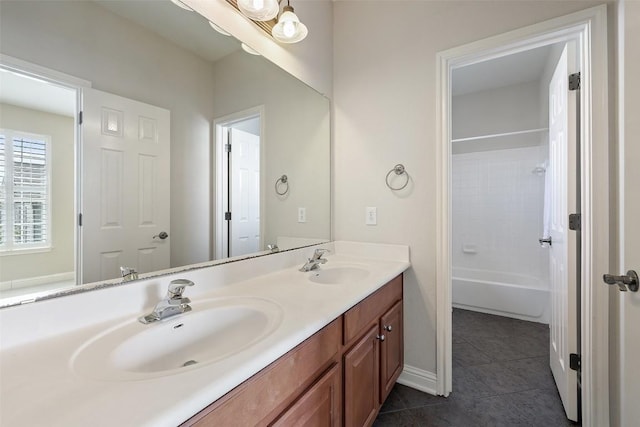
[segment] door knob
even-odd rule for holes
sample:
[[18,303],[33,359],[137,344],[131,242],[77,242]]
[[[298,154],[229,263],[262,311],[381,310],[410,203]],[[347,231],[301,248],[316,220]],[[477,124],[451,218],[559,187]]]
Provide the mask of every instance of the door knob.
[[383,334],[379,335],[377,335],[376,338],[377,339],[381,341],[384,341],[385,339],[385,335]]
[[620,291],[626,292],[628,290],[632,292],[637,292],[640,286],[638,275],[634,270],[628,270],[626,275],[622,275],[618,276],[610,274],[605,274],[603,277],[604,282],[610,285],[617,285]]
[[538,239],[541,246],[544,247],[545,247],[545,244],[547,244],[550,246],[552,246],[552,239],[550,235],[549,237],[543,238]]
[[393,329],[391,325],[387,325],[383,327],[383,329],[389,332],[391,332]]
[[151,238],[155,239],[158,238],[161,240],[165,240],[164,239],[168,238],[169,234],[163,231],[158,234],[159,235],[155,235]]

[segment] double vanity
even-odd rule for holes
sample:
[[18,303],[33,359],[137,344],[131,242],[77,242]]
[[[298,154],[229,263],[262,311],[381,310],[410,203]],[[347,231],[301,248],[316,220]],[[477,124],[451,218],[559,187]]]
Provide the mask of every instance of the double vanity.
[[[336,242],[143,280],[137,282],[0,310],[0,426],[78,426],[102,424],[128,426],[223,425],[370,425],[402,369],[402,273],[410,266],[407,246]],[[315,253],[317,262],[307,259]]]

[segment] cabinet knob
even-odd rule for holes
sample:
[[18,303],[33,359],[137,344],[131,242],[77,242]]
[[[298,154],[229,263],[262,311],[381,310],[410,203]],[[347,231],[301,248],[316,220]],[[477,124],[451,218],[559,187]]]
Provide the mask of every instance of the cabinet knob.
[[383,327],[383,329],[389,332],[391,332],[393,329],[391,325],[387,325]]
[[376,338],[377,339],[381,341],[384,341],[385,339],[385,335],[383,334],[381,335],[377,335]]

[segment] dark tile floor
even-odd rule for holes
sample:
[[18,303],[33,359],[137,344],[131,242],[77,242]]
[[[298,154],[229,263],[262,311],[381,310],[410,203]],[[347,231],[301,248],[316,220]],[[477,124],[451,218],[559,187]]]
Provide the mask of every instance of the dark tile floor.
[[397,427],[409,426],[484,427],[520,426],[543,427],[570,426],[575,424],[567,420],[549,368],[549,329],[546,325],[464,310],[453,309],[453,391],[448,398],[430,395],[402,385],[396,384],[375,422],[374,427],[392,426]]

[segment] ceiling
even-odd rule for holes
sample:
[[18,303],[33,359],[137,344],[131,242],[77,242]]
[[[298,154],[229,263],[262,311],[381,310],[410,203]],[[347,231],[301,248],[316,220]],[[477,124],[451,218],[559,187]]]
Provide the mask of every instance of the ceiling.
[[538,48],[463,67],[454,69],[452,73],[452,95],[456,96],[486,90],[540,80],[552,48],[552,44]]
[[131,1],[93,0],[98,4],[118,15],[132,21],[183,48],[190,51],[203,58],[212,62],[216,61],[221,58],[240,49],[240,44],[235,38],[222,35],[214,30],[203,17],[196,13],[182,9],[168,0],[139,0]]
[[[234,38],[221,35],[212,28],[205,19],[196,13],[183,10],[167,0],[138,0],[134,1],[96,0],[94,1],[112,12],[141,26],[209,61],[213,62],[240,49],[240,43]],[[5,70],[0,70],[0,102],[71,117],[75,116],[75,91],[48,83],[31,77],[24,76]]]
[[0,68],[0,102],[40,111],[67,116],[75,117],[76,95],[76,91],[62,87],[34,78],[14,73]]

